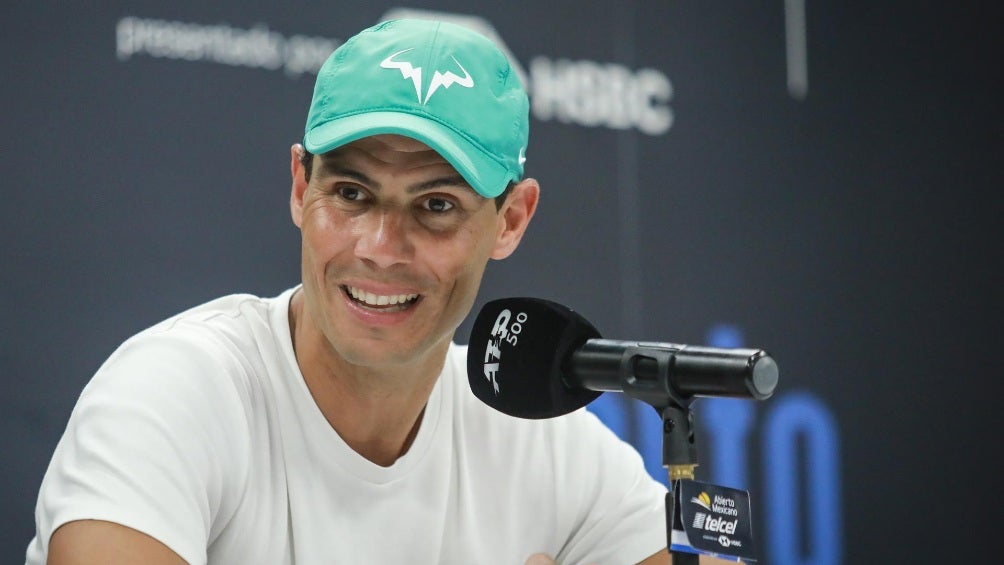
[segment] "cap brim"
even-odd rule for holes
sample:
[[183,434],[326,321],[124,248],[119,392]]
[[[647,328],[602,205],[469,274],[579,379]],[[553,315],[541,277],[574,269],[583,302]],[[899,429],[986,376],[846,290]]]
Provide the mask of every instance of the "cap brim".
[[364,113],[335,119],[313,128],[304,136],[304,147],[313,154],[322,154],[340,146],[365,137],[380,134],[398,134],[421,141],[442,155],[472,187],[477,192],[483,196],[493,198],[501,194],[508,183],[514,178],[505,167],[486,155],[479,147],[449,128],[433,120],[407,113],[383,111]]

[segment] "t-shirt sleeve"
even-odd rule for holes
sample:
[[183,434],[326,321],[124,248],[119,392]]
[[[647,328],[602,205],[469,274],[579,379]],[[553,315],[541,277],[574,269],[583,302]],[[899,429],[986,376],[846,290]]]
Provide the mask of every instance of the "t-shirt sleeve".
[[665,508],[666,487],[651,477],[645,468],[641,457],[633,446],[621,440],[594,415],[583,409],[570,415],[565,438],[568,454],[556,462],[557,482],[565,491],[565,508],[572,511],[571,534],[556,558],[562,564],[596,564],[603,565],[634,564],[667,547]]
[[140,336],[125,343],[99,370],[79,398],[41,484],[36,510],[36,537],[28,551],[43,563],[51,534],[66,522],[87,519],[115,522],[151,535],[192,564],[206,563],[215,518],[231,504],[232,493],[240,489],[242,462],[247,460],[247,444],[240,439],[242,405],[226,364],[196,339],[167,332]]

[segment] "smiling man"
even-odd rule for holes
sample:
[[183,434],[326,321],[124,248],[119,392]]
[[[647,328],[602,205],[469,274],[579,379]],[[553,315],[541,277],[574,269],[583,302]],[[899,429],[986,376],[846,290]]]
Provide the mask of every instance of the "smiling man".
[[395,134],[375,134],[335,148],[315,161],[299,144],[292,148],[293,189],[291,199],[292,215],[303,236],[303,288],[292,296],[289,309],[297,360],[306,383],[329,423],[356,452],[377,464],[390,465],[407,450],[421,422],[420,414],[442,370],[456,329],[472,307],[488,259],[503,259],[515,249],[537,204],[538,186],[531,178],[515,184],[501,205],[477,193],[446,159],[420,141]]
[[398,20],[366,29],[338,49],[319,72],[302,143],[291,146],[291,217],[302,233],[302,281],[274,298],[229,295],[183,312],[130,338],[105,362],[82,393],[42,483],[36,511],[37,534],[27,549],[27,563],[234,563],[396,563],[519,564],[525,561],[598,564],[667,563],[663,487],[648,476],[637,453],[584,410],[550,420],[516,420],[477,401],[466,384],[466,348],[453,343],[454,332],[474,303],[487,262],[506,258],[517,248],[537,207],[539,185],[522,174],[528,139],[528,98],[505,58],[490,41],[466,29],[444,23]]

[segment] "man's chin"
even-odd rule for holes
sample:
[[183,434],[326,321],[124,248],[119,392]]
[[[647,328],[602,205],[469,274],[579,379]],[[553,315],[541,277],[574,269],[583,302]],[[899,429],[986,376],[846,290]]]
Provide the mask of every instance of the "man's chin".
[[373,370],[392,371],[399,374],[403,372],[412,372],[421,367],[426,366],[429,361],[438,359],[437,365],[441,363],[449,344],[447,339],[442,345],[424,346],[413,344],[404,344],[399,340],[369,339],[362,339],[342,344],[337,350],[338,355],[351,366]]

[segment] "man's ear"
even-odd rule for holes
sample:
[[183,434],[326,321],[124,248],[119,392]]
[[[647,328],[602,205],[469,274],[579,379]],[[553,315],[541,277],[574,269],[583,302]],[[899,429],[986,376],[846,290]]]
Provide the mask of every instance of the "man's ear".
[[518,246],[536,209],[539,197],[539,185],[535,179],[527,178],[514,185],[503,206],[499,213],[499,229],[495,246],[491,255],[492,259],[504,259],[513,253]]
[[292,220],[297,227],[301,227],[303,212],[304,197],[308,183],[306,178],[305,169],[302,163],[301,158],[305,150],[303,146],[299,143],[291,145],[291,161],[290,165],[292,181],[290,200],[290,207]]

